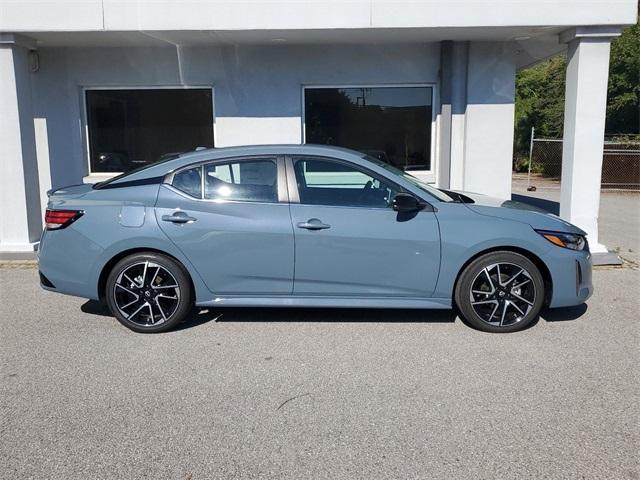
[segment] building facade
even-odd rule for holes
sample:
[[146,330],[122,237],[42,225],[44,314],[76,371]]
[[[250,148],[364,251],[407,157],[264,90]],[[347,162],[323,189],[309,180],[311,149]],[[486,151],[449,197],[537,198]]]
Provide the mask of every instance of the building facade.
[[3,207],[0,219],[0,252],[34,251],[40,234],[47,190],[81,182],[95,182],[159,159],[162,155],[202,147],[283,143],[324,143],[364,150],[439,186],[509,198],[511,193],[515,80],[517,70],[567,49],[568,59],[561,203],[561,216],[588,231],[593,251],[606,251],[596,239],[610,41],[637,18],[637,0],[494,1],[318,0],[189,1],[113,0],[0,0],[0,200]]

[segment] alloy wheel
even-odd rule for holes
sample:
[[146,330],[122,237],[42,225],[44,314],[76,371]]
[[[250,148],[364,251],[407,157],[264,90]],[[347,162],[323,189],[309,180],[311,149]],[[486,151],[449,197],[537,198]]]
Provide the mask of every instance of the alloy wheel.
[[141,326],[157,326],[167,321],[176,311],[180,302],[180,288],[174,276],[160,264],[150,261],[143,261],[126,266],[119,274],[114,285],[112,293],[115,303],[121,315],[127,320]]
[[511,263],[494,263],[480,270],[471,283],[471,287],[469,292],[471,305],[475,312],[482,321],[494,326],[508,326],[518,323],[524,319],[533,307],[536,299],[536,289],[530,273],[524,267]]

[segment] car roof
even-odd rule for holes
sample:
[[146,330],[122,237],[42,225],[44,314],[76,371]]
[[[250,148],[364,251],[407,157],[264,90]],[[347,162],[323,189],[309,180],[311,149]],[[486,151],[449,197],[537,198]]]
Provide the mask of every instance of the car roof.
[[377,159],[368,158],[365,153],[345,148],[325,145],[303,144],[272,144],[264,145],[239,146],[220,148],[203,149],[174,155],[142,169],[109,180],[104,184],[122,184],[154,183],[181,168],[201,162],[229,159],[236,157],[266,155],[304,155],[335,158],[345,160],[369,169],[397,184],[402,188],[424,199],[439,200],[436,196],[422,190],[409,181],[400,177],[390,179],[390,172],[378,163]]
[[182,159],[193,159],[197,161],[199,157],[216,158],[222,158],[228,156],[234,156],[264,154],[318,154],[333,155],[342,153],[362,157],[363,153],[353,150],[336,146],[307,144],[264,144],[262,145],[253,145],[203,149],[190,152],[184,152],[178,156]]
[[163,176],[192,163],[203,161],[245,156],[264,155],[285,155],[289,154],[325,156],[344,159],[358,162],[365,154],[345,148],[324,145],[302,144],[272,144],[270,145],[254,145],[204,149],[182,153],[176,156],[114,179],[110,183],[130,182]]

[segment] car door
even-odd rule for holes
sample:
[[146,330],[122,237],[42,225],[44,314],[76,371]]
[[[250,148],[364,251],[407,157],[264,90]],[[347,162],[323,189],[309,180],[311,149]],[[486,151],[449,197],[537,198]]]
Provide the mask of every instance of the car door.
[[290,294],[293,287],[293,263],[294,247],[284,174],[284,159],[274,157],[249,157],[219,160],[184,168],[174,173],[168,184],[161,185],[156,206],[157,221],[165,233],[190,260],[210,290],[216,294],[245,295]]
[[432,211],[423,211],[409,215],[396,213],[391,207],[392,198],[401,189],[391,181],[351,163],[322,157],[287,157],[287,166],[291,203],[290,207],[295,239],[295,258],[294,291],[296,295],[354,296],[369,297],[417,297],[428,298],[434,291],[438,275],[440,258],[440,239],[437,221]]

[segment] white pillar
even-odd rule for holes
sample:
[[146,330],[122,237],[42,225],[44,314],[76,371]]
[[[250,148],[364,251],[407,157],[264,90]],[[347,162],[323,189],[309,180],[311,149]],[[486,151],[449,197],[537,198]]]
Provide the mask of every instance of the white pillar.
[[38,177],[31,98],[28,58],[28,50],[3,34],[0,45],[0,203],[2,210],[0,217],[0,252],[33,251],[38,240],[42,225],[39,194]]
[[604,139],[610,44],[610,39],[618,34],[616,30],[593,27],[573,29],[562,34],[561,41],[569,43],[566,80],[564,131],[560,211],[560,216],[587,232],[591,251],[595,253],[607,251],[606,247],[598,243],[598,219]]

